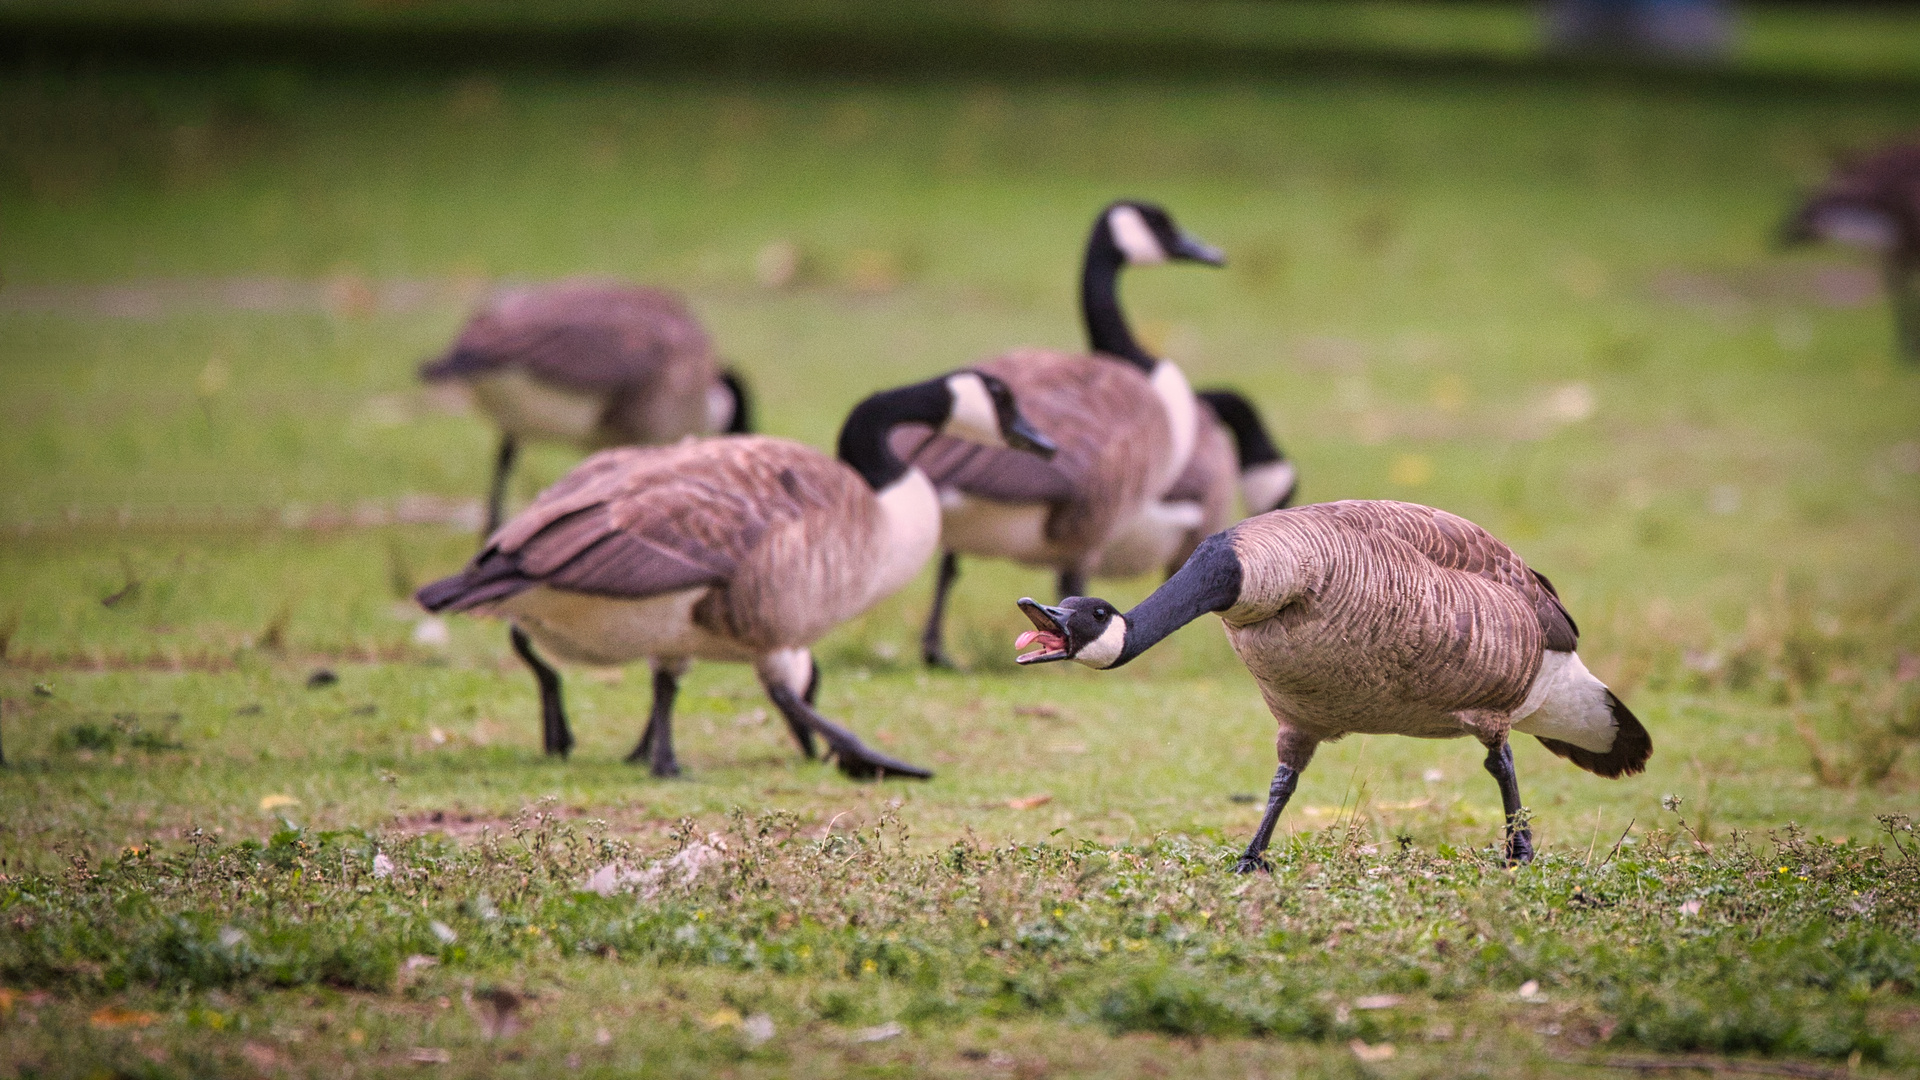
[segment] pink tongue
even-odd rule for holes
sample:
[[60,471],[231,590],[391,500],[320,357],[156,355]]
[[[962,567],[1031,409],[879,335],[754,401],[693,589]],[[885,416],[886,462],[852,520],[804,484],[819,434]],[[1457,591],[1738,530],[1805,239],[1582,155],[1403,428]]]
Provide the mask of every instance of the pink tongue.
[[1030,643],[1042,636],[1042,631],[1036,629],[1023,632],[1017,637],[1015,645],[1016,651],[1026,648]]

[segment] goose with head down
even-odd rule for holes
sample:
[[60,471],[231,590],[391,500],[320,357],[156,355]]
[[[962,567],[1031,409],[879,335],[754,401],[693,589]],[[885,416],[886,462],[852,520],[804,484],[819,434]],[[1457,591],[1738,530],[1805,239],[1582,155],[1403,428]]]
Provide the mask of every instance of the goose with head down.
[[1149,354],[1134,338],[1120,309],[1116,283],[1122,268],[1179,260],[1224,266],[1222,253],[1181,230],[1161,206],[1122,200],[1105,208],[1096,220],[1085,249],[1081,287],[1082,311],[1096,351],[1086,354],[1027,348],[1012,351],[978,366],[1006,381],[1036,424],[1059,444],[1058,455],[1046,462],[907,430],[896,436],[901,452],[926,470],[942,494],[944,553],[922,642],[924,659],[931,665],[947,666],[943,628],[947,597],[957,577],[960,554],[997,557],[1056,570],[1062,595],[1080,592],[1104,550],[1126,525],[1160,499],[1182,474],[1194,449],[1202,410],[1179,367]]
[[736,373],[718,367],[708,335],[681,298],[669,292],[596,279],[576,279],[548,285],[508,288],[491,297],[468,321],[447,353],[420,368],[424,381],[463,384],[502,433],[488,500],[486,533],[500,526],[507,480],[523,440],[558,441],[588,452],[617,445],[659,445],[693,435],[750,431],[746,388]]
[[1892,147],[1839,165],[1825,182],[1793,211],[1780,230],[1780,240],[1789,245],[1821,241],[1835,242],[1870,251],[1880,256],[1886,292],[1894,314],[1897,351],[1907,360],[1920,362],[1920,144],[1911,143]]
[[1533,855],[1508,742],[1511,731],[1534,735],[1550,751],[1597,775],[1610,778],[1640,773],[1653,750],[1649,734],[1626,706],[1585,667],[1577,653],[1578,631],[1549,581],[1493,536],[1466,520],[1433,508],[1400,502],[1352,501],[1301,506],[1251,518],[1204,541],[1176,574],[1125,614],[1100,598],[1070,597],[1054,607],[1023,598],[1018,603],[1034,625],[1016,643],[1022,665],[1071,659],[1099,670],[1122,666],[1174,631],[1210,611],[1219,614],[1235,651],[1253,676],[1278,727],[1278,764],[1262,821],[1236,869],[1260,869],[1277,820],[1318,745],[1354,733],[1476,738],[1488,749],[1484,765],[1498,784],[1507,821],[1506,852],[1512,862],[1529,861]]
[[[671,714],[679,679],[692,659],[749,661],[804,752],[813,757],[817,735],[844,772],[857,777],[931,775],[878,752],[814,709],[819,674],[808,647],[915,576],[940,543],[938,495],[923,473],[898,459],[888,444],[889,430],[903,423],[926,424],[948,435],[1044,456],[1053,445],[1025,421],[1006,386],[989,373],[966,370],[873,395],[851,410],[839,436],[838,461],[798,443],[755,435],[689,440],[665,447],[616,447],[589,458],[498,531],[461,573],[421,588],[416,599],[430,611],[472,611],[504,618],[548,652],[570,662],[609,666],[648,657],[654,666],[654,698],[648,726],[629,761],[646,760],[657,777],[680,772],[671,742]],[[548,743],[570,744],[557,672],[525,653],[536,670]]]

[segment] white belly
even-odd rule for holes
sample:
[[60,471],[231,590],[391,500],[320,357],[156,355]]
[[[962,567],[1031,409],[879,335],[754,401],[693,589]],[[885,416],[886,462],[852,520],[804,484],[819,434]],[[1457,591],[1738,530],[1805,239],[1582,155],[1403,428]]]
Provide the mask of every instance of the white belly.
[[1513,731],[1566,742],[1596,753],[1604,753],[1612,749],[1618,726],[1609,707],[1606,686],[1588,671],[1576,653],[1549,651],[1544,653],[1541,669],[1530,688],[1526,699],[1514,715]]
[[1201,524],[1205,512],[1199,503],[1188,501],[1157,501],[1148,504],[1144,511],[1125,524],[1102,551],[1092,573],[1102,577],[1128,577],[1164,568],[1190,532]]
[[635,601],[537,587],[503,600],[490,613],[509,617],[543,648],[564,661],[592,665],[616,666],[644,658],[660,657],[734,661],[753,660],[757,652],[731,639],[715,635],[693,623],[692,608],[708,590],[705,585]]
[[601,396],[557,388],[537,381],[522,370],[510,369],[480,377],[470,383],[476,402],[505,433],[518,437],[583,442],[589,441],[598,428],[607,404]]
[[948,549],[965,554],[995,557],[1036,564],[1051,564],[1053,552],[1044,534],[1050,507],[1044,504],[1013,504],[975,498],[949,490],[940,492],[942,545]]

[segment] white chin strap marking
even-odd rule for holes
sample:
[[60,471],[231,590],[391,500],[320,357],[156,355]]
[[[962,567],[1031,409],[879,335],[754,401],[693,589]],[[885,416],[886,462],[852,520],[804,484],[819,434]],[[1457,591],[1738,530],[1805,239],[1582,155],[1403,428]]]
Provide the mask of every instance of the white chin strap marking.
[[1123,617],[1117,615],[1112,618],[1107,627],[1097,639],[1081,649],[1072,659],[1082,664],[1099,669],[1110,667],[1119,657],[1124,648],[1126,633],[1126,623]]
[[1131,206],[1119,206],[1108,215],[1109,231],[1116,245],[1126,257],[1129,265],[1152,265],[1167,262],[1167,254],[1159,240],[1138,209]]
[[990,446],[1002,447],[1006,445],[1000,431],[998,413],[984,383],[976,373],[962,372],[949,377],[946,384],[953,396],[953,404],[949,418],[942,429],[943,433],[969,441]]

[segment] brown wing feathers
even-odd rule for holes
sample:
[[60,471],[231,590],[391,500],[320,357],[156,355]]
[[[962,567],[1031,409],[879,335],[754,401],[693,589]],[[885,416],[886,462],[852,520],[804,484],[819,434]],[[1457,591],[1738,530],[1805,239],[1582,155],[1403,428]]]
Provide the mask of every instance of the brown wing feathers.
[[677,297],[667,293],[609,282],[575,281],[539,289],[515,290],[502,294],[471,319],[447,355],[422,367],[422,376],[430,380],[478,375],[518,367],[553,385],[586,392],[607,393],[646,384],[671,356],[686,354],[708,359],[711,345],[698,322]]
[[[815,476],[822,465],[840,469],[797,444],[767,438],[739,437],[723,443],[689,443],[649,448],[618,448],[597,454],[540,496],[533,505],[494,535],[486,549],[460,574],[423,588],[416,596],[429,610],[467,610],[539,585],[585,593],[636,599],[727,580],[772,525],[829,505],[841,494],[835,481],[857,486],[857,478]],[[723,445],[728,453],[712,454],[714,445]]]
[[1527,598],[1540,622],[1546,649],[1573,652],[1578,642],[1578,629],[1546,577],[1528,567],[1511,549],[1475,524],[1441,510],[1415,504],[1379,501],[1322,504],[1337,508],[1336,513],[1364,527],[1378,528],[1407,542],[1438,567],[1469,573],[1503,585]]

